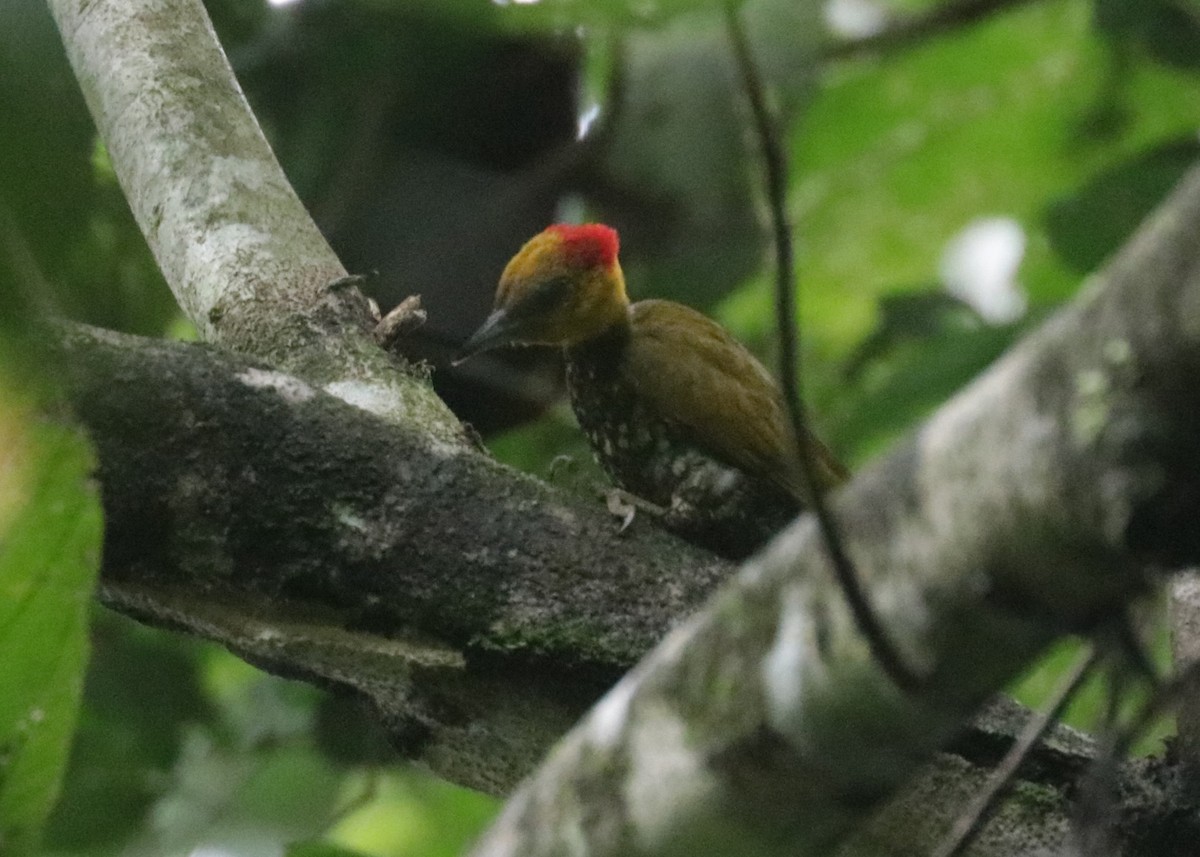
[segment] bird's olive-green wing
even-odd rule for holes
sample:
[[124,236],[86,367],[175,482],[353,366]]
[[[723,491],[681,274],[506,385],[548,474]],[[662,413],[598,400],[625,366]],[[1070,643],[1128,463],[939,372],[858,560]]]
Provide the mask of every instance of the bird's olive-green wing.
[[[632,336],[622,370],[643,401],[660,415],[676,424],[692,442],[719,458],[747,472],[773,482],[799,499],[805,498],[804,481],[778,388],[769,373],[742,345],[716,323],[692,309],[672,302],[651,300],[635,303],[631,309]],[[845,473],[825,446],[811,435],[807,440],[815,455],[823,489],[842,480]]]

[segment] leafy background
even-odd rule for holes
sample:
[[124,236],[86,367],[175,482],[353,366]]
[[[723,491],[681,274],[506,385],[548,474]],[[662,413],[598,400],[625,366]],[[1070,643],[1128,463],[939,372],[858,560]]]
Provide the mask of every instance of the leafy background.
[[[379,273],[371,286],[383,306],[418,291],[431,314],[411,356],[433,363],[438,391],[485,434],[498,457],[545,477],[558,459],[553,477],[586,490],[597,476],[562,404],[554,357],[532,352],[483,358],[453,372],[445,358],[486,311],[497,271],[522,240],[556,217],[600,217],[621,228],[625,267],[634,296],[671,296],[710,311],[768,360],[773,348],[770,283],[754,152],[728,58],[719,5],[690,2],[306,0],[280,7],[253,0],[209,0],[207,6],[236,70],[290,177],[350,268]],[[191,336],[131,219],[41,0],[0,3],[0,384],[0,852],[31,849],[46,816],[42,850],[53,855],[448,855],[458,853],[496,810],[496,803],[403,765],[352,703],[259,673],[218,648],[141,627],[89,604],[102,533],[90,451],[58,397],[39,319],[50,313],[145,335]],[[858,50],[826,25],[832,12],[865,11],[867,22],[939,7],[925,0],[813,3],[749,0],[742,9],[776,105],[788,121],[792,212],[798,227],[803,375],[823,435],[852,466],[860,465],[979,372],[1006,347],[1075,293],[1200,154],[1200,4],[1195,0],[1013,0],[982,21],[880,50]],[[1024,310],[990,320],[947,292],[946,252],[970,225],[999,224],[1020,238],[1014,282]],[[1018,696],[1036,705],[1073,653],[1068,641],[1016,685]],[[1095,681],[1070,710],[1073,723],[1095,729],[1104,715],[1107,688]],[[1165,634],[1152,604],[1146,618],[1157,656],[1165,660]],[[1159,752],[1164,726],[1142,748]]]

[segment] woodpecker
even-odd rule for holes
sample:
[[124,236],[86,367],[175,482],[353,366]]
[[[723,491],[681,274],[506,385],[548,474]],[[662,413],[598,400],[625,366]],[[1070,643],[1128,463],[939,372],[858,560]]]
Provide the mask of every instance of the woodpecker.
[[[617,231],[601,224],[570,225],[556,224],[530,239],[503,269],[493,311],[463,346],[461,360],[477,352],[508,345],[554,345],[564,349],[567,383],[572,407],[599,463],[618,487],[660,510],[663,524],[686,538],[734,559],[748,555],[803,508],[809,497],[797,447],[778,387],[763,365],[721,326],[689,307],[668,300],[629,301],[619,260]],[[815,459],[819,491],[841,482],[846,473],[830,452],[813,434],[803,438]]]

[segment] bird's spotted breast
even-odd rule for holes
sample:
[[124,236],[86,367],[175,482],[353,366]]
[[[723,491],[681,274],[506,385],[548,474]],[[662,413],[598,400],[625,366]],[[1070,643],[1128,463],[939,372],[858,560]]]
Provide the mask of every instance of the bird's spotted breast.
[[641,396],[624,362],[631,331],[618,330],[596,340],[566,350],[566,379],[574,412],[599,464],[619,487],[667,510],[663,523],[685,537],[733,558],[748,554],[799,512],[799,503],[767,479],[749,474],[693,442],[686,427],[672,422]]
[[[615,366],[598,355],[572,352],[567,362],[567,381],[573,409],[599,463],[619,486],[657,505],[670,507],[676,476],[672,476],[670,459],[673,446],[670,425],[646,409],[631,385],[623,382]],[[601,353],[610,359],[616,355]]]

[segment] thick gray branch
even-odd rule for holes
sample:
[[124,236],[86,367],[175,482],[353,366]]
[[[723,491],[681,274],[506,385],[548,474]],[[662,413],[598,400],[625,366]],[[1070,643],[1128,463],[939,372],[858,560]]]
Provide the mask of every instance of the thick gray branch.
[[1200,387],[1200,170],[1194,173],[1075,305],[1016,348],[884,460],[860,475],[834,499],[846,542],[893,637],[927,678],[921,694],[905,695],[873,663],[831,581],[812,521],[805,517],[784,534],[703,612],[676,631],[599,703],[516,794],[475,855],[829,854],[910,778],[982,702],[1066,628],[1084,628],[1119,612],[1146,587],[1148,561],[1191,561],[1200,551],[1200,446]]
[[111,605],[149,620],[201,633],[278,672],[360,691],[384,712],[396,741],[449,778],[498,793],[510,786],[601,692],[655,643],[673,620],[692,609],[730,573],[730,566],[638,520],[624,536],[598,500],[573,498],[471,451],[444,444],[336,399],[297,379],[208,348],[74,329],[67,336],[74,406],[98,446],[106,521],[103,598]]
[[[474,455],[441,458],[417,435],[396,430],[295,380],[208,349],[77,330],[68,337],[74,399],[100,449],[108,525],[103,599],[112,606],[152,623],[206,636],[277,673],[360,695],[375,706],[398,747],[442,776],[498,794],[507,791],[605,688],[724,576],[728,568],[638,523],[622,538],[597,503],[579,503]],[[1020,716],[1001,707],[967,734],[874,823],[856,835],[856,854],[911,855],[952,822],[964,796],[978,789],[1020,725]],[[1027,855],[1032,843],[1056,841],[1066,829],[1071,785],[1093,752],[1088,742],[1065,734],[1034,758],[1034,773],[981,839],[978,855]],[[1188,799],[1168,769],[1143,766],[1127,772],[1122,787],[1130,823],[1124,839],[1142,841],[1166,821],[1176,826]],[[480,503],[460,502],[466,490]]]
[[80,84],[134,214],[181,306],[208,340],[222,332],[217,320],[235,304],[261,298],[280,300],[289,292],[308,292],[346,274],[290,186],[245,101],[199,0],[154,0],[134,3],[105,0],[54,0],[50,3]]
[[297,374],[334,395],[398,422],[406,420],[449,444],[464,444],[459,424],[419,375],[401,372],[366,334],[372,323],[365,299],[354,288],[333,293],[326,287],[346,273],[288,183],[245,100],[199,0],[49,0],[67,52],[132,211],[180,305],[205,338]]

